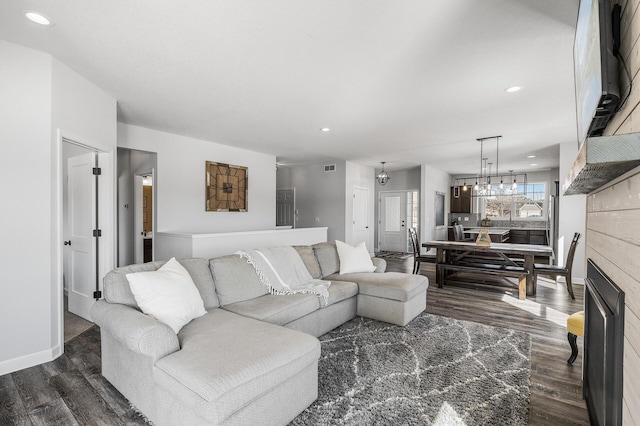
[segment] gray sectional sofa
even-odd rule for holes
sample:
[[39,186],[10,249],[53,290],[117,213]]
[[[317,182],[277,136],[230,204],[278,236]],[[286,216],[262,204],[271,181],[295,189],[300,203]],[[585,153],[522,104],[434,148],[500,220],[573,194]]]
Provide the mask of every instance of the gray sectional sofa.
[[191,321],[176,334],[169,326],[139,311],[126,277],[127,273],[156,270],[165,262],[155,262],[118,268],[108,273],[104,281],[104,299],[97,302],[92,311],[93,320],[101,328],[102,350],[102,374],[138,409],[157,425],[262,424],[287,424],[317,398],[320,343],[316,338],[358,315],[404,326],[425,309],[428,280],[423,276],[385,271],[386,261],[373,258],[376,272],[340,275],[338,254],[334,243],[320,243],[312,246],[295,246],[312,276],[332,281],[327,302],[314,294],[271,295],[246,260],[237,255],[207,259],[187,259],[179,261],[190,274],[203,300],[206,314]]

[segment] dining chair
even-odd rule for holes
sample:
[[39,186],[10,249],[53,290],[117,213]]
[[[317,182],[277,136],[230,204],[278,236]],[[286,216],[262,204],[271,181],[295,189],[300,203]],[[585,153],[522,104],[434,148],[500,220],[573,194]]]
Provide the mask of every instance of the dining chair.
[[572,286],[572,269],[573,261],[577,245],[581,235],[580,233],[576,232],[571,243],[566,259],[565,266],[561,266],[541,264],[534,264],[533,272],[534,274],[534,289],[537,284],[537,279],[538,275],[550,276],[555,279],[559,276],[563,276],[566,281],[566,287],[572,299],[576,299],[575,298]]
[[409,228],[409,233],[413,250],[414,261],[413,268],[413,274],[418,274],[420,267],[420,262],[435,263],[435,256],[431,255],[420,255],[420,244],[416,229],[412,227],[413,228]]
[[457,224],[455,225],[454,226],[454,237],[455,241],[474,241],[474,239],[469,237],[465,237],[464,228],[461,224]]

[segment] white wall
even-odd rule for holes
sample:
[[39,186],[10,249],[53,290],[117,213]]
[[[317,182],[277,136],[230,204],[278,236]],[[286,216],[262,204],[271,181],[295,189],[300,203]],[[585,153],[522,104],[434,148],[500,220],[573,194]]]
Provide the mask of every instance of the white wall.
[[576,142],[568,142],[560,144],[560,164],[559,173],[561,185],[560,193],[559,220],[559,234],[558,253],[555,254],[558,260],[563,266],[570,245],[575,232],[580,232],[582,236],[577,247],[574,258],[573,269],[573,282],[583,284],[586,274],[585,241],[586,219],[586,195],[572,195],[566,196],[562,195],[562,184],[564,179],[569,173],[570,168],[577,155],[578,147]]
[[373,253],[375,247],[374,242],[375,216],[375,177],[375,168],[364,166],[351,162],[346,162],[345,203],[345,242],[349,244],[354,244],[353,235],[353,201],[354,187],[367,189],[369,194],[368,207],[368,220],[369,234],[365,243],[368,250]]
[[[156,186],[157,204],[156,230],[164,232],[182,232],[205,233],[269,229],[275,229],[275,189],[276,185],[275,156],[264,154],[187,137],[119,123],[118,128],[118,146],[138,150],[156,152],[158,164],[154,184]],[[220,162],[248,167],[248,212],[205,212],[205,161]]]
[[0,131],[3,152],[0,158],[0,190],[5,208],[0,214],[0,229],[3,244],[0,249],[0,267],[3,271],[0,293],[0,375],[50,360],[59,355],[62,348],[62,167],[62,148],[57,139],[58,128],[78,137],[83,137],[115,149],[116,103],[113,99],[48,55],[0,40],[0,94],[0,114],[4,119]]
[[[449,174],[437,168],[427,165],[421,166],[422,174],[422,186],[420,196],[421,216],[419,234],[419,238],[421,242],[432,240],[447,240],[447,225],[446,220],[450,210],[450,182],[451,178]],[[436,192],[441,192],[445,194],[445,225],[436,229],[435,226],[435,198]]]
[[345,202],[346,162],[339,160],[336,164],[336,170],[332,172],[324,172],[324,166],[321,164],[291,167],[291,184],[296,190],[296,208],[298,212],[296,219],[296,228],[328,227],[327,241],[345,240]]
[[57,138],[60,136],[88,146],[102,153],[100,165],[102,173],[99,179],[99,227],[103,233],[99,241],[99,253],[98,284],[102,286],[102,277],[115,266],[115,252],[116,226],[115,207],[116,195],[115,184],[117,104],[114,98],[54,58],[52,69],[52,121],[51,136],[52,156],[51,160],[52,168],[51,206],[52,216],[51,227],[54,233],[51,243],[52,263],[52,334],[57,335],[58,344],[62,345],[63,338],[62,289],[62,262],[64,250],[62,234],[64,218],[61,213],[64,195],[62,181],[67,178],[63,173],[62,142]]
[[51,190],[49,184],[51,173],[51,79],[52,58],[47,55],[0,40],[0,114],[3,118],[0,133],[2,152],[0,156],[0,190],[3,207],[0,211],[0,224],[2,244],[0,244],[0,267],[2,273],[0,291],[0,375],[21,368],[51,359],[52,338],[51,327],[51,260],[50,249],[52,237],[50,204]]

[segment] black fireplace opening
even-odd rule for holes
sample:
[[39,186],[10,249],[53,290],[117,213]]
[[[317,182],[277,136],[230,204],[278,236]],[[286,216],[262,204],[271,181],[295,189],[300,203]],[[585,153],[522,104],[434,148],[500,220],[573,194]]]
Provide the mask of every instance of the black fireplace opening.
[[592,425],[622,425],[622,401],[624,330],[624,293],[592,260],[588,258],[585,298],[584,360],[583,367],[583,392]]

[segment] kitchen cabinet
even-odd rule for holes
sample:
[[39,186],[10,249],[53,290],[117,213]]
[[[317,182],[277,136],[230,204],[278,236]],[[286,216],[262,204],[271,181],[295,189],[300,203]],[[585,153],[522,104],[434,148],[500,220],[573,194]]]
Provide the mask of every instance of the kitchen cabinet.
[[524,229],[511,229],[510,232],[510,243],[517,244],[529,244],[529,231]]
[[462,213],[471,214],[471,189],[472,188],[468,187],[467,191],[464,191],[462,186],[457,187],[458,197],[455,196],[456,188],[452,186],[450,189],[450,213]]
[[[519,228],[513,229],[510,229],[510,236],[509,243],[518,244],[548,245],[547,237],[545,229],[533,229]],[[550,257],[535,257],[535,262],[538,263],[546,264],[550,262]]]
[[546,236],[546,230],[530,230],[529,244],[546,245],[548,244]]
[[525,229],[519,228],[513,229],[513,227],[510,231],[510,238],[509,242],[515,244],[526,244],[547,245],[546,230],[542,229]]
[[470,237],[476,240],[481,229],[486,229],[492,242],[497,243],[503,243],[510,242],[510,229],[488,228],[473,228],[465,230],[466,234]]

